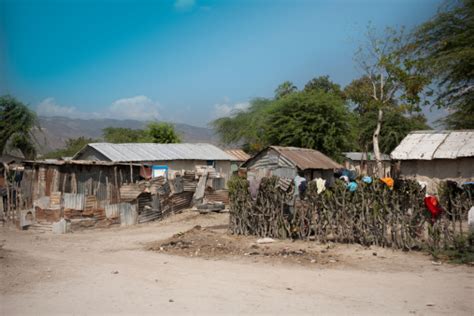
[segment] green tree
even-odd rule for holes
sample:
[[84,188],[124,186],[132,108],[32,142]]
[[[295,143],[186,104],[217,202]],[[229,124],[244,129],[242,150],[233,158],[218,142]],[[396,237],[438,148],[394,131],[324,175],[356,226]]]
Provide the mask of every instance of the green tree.
[[270,110],[268,120],[269,124],[266,132],[269,143],[273,145],[294,146],[299,147],[316,149],[336,159],[340,158],[341,151],[351,149],[352,139],[353,135],[351,130],[352,122],[351,114],[346,106],[344,101],[338,96],[319,90],[311,92],[299,92],[277,101],[274,107]]
[[279,99],[285,96],[293,93],[297,91],[297,87],[290,81],[285,81],[276,88],[278,89],[275,89],[275,99]]
[[407,47],[414,50],[421,63],[421,68],[434,78],[438,88],[436,92],[436,104],[449,110],[450,114],[440,121],[449,128],[456,129],[470,128],[474,127],[474,0],[455,0],[444,5],[434,17],[417,28],[414,33],[414,38]]
[[25,104],[8,95],[0,97],[0,154],[4,152],[9,146],[12,149],[17,149],[21,151],[25,158],[30,159],[34,159],[36,155],[35,139],[32,133],[33,128],[40,128],[37,118],[35,113],[29,109]]
[[[383,171],[381,159],[380,140],[380,134],[382,130],[384,112],[395,110],[409,113],[420,110],[421,100],[420,95],[429,81],[416,65],[413,58],[413,54],[407,48],[408,39],[403,30],[398,31],[391,29],[386,29],[383,35],[379,37],[374,28],[369,26],[367,34],[367,44],[361,47],[356,53],[355,60],[365,76],[350,86],[355,87],[356,83],[361,85],[364,90],[357,94],[359,98],[366,92],[368,102],[360,103],[360,110],[374,110],[377,114],[375,120],[376,124],[372,134],[372,144],[379,174],[381,177]],[[364,82],[368,84],[368,89]]]
[[274,101],[269,99],[259,98],[251,100],[249,107],[245,110],[237,111],[230,116],[221,118],[214,120],[211,124],[224,144],[237,144],[242,146],[247,152],[256,153],[269,144],[266,138],[266,133],[268,114],[269,110],[274,106]]
[[103,137],[106,142],[115,143],[134,143],[139,142],[146,137],[145,131],[141,129],[135,129],[116,127],[108,127],[103,129]]
[[304,90],[304,91],[309,92],[320,91],[324,91],[322,92],[333,94],[340,97],[344,99],[346,97],[345,96],[339,85],[335,83],[330,80],[328,75],[324,76],[322,76],[316,77],[311,80],[305,85]]
[[84,147],[88,144],[91,143],[96,142],[94,139],[81,136],[82,137],[74,138],[70,138],[66,140],[64,148],[60,149],[48,153],[43,157],[45,158],[49,158],[60,159],[64,157],[71,157],[73,156]]
[[160,122],[162,123],[156,122],[150,122],[147,126],[144,132],[145,134],[144,138],[140,139],[140,142],[164,143],[181,143],[181,138],[175,130],[173,125],[168,123]]

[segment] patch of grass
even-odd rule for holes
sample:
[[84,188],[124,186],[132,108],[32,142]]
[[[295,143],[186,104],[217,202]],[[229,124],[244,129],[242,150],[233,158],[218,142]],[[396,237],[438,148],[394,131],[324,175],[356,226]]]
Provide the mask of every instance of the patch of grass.
[[448,249],[444,249],[430,250],[430,254],[432,255],[435,260],[441,260],[456,264],[474,264],[474,234],[472,231],[469,235],[465,236],[456,236],[453,242],[453,245]]

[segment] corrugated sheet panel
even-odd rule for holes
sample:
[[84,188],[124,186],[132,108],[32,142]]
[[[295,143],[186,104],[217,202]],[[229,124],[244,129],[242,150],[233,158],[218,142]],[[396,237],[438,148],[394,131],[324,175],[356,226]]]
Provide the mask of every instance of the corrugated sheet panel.
[[107,218],[111,219],[118,218],[120,215],[120,204],[108,204],[110,205],[105,205],[105,214]]
[[463,157],[474,157],[474,130],[464,130],[462,131],[420,131],[412,132],[404,138],[391,154],[392,159],[401,160],[421,160],[444,159],[453,159]]
[[[196,144],[190,144],[186,143],[180,144],[165,144],[143,143],[128,143],[122,144],[100,143],[91,143],[88,146],[93,148],[112,161],[117,162],[161,161],[174,160],[220,160],[237,161],[238,159],[228,154],[214,145],[202,143]],[[73,158],[80,157],[79,153]]]
[[290,161],[301,170],[310,169],[329,169],[342,168],[342,166],[317,150],[309,149],[305,148],[289,147],[272,146],[270,147],[278,152],[285,158]]
[[84,210],[85,195],[84,194],[64,193],[63,196],[63,201],[64,207],[65,209]]
[[474,157],[474,131],[451,131],[448,135],[444,141],[437,149],[433,158],[436,159],[452,159],[460,157]]
[[251,156],[242,150],[240,149],[226,149],[225,152],[233,156],[239,161],[244,161],[248,160]]
[[137,224],[138,218],[138,213],[136,207],[136,205],[132,205],[128,203],[121,203],[120,206],[120,218],[121,226],[129,226]]

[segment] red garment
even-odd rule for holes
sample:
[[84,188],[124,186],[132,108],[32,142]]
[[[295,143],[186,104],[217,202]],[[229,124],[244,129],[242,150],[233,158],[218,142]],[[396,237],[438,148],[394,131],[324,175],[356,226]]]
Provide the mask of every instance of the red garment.
[[425,205],[431,214],[432,215],[432,219],[437,219],[442,212],[443,210],[441,206],[439,204],[438,199],[434,196],[429,195],[425,197],[424,200]]

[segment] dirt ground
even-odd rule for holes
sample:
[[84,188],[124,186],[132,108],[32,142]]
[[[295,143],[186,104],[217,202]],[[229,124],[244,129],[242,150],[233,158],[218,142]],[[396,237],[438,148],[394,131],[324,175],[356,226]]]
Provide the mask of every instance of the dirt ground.
[[415,252],[407,253],[374,247],[366,248],[355,245],[319,245],[313,242],[278,241],[268,244],[258,244],[255,237],[226,235],[227,214],[197,214],[190,211],[169,218],[164,221],[123,228],[92,230],[66,235],[41,234],[0,227],[0,315],[53,315],[64,314],[87,315],[121,314],[126,315],[149,314],[274,314],[293,315],[297,314],[420,315],[444,314],[455,315],[474,315],[474,267],[432,262],[430,256]]

